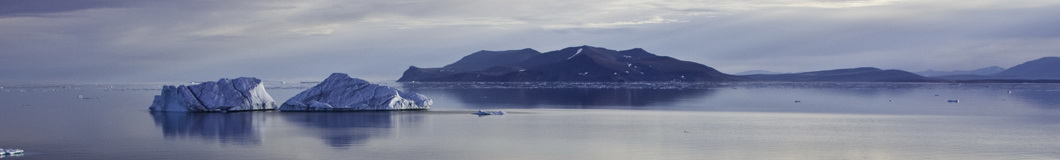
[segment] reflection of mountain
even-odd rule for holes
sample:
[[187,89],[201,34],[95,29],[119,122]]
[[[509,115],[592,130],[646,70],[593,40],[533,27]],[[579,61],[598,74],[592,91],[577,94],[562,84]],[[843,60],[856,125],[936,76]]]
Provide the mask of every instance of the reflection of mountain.
[[[839,94],[839,96],[848,96],[866,98],[871,97],[875,97],[883,95],[904,95],[914,91],[914,90],[941,86],[940,84],[926,83],[892,83],[870,82],[842,82],[838,83],[824,82],[818,82],[800,83],[777,83],[773,85],[765,85],[766,88],[787,88],[808,91],[824,93]],[[737,87],[741,87],[754,88],[746,85]],[[756,87],[763,87],[761,84]]]
[[261,141],[257,127],[253,124],[254,120],[251,112],[229,113],[197,113],[175,112],[150,112],[153,118],[156,126],[161,127],[164,135],[167,138],[195,137],[210,140],[215,140],[224,144],[232,143],[243,145],[258,145]]
[[1033,107],[1034,106],[1047,109],[1060,109],[1060,91],[1051,91],[1033,90],[1028,91],[1022,91],[1011,93],[1016,97],[1023,100],[1024,102],[1033,103]]
[[605,108],[619,106],[641,106],[664,105],[669,104],[684,98],[692,98],[705,96],[713,93],[714,89],[599,89],[577,88],[543,89],[493,88],[481,88],[477,89],[409,89],[414,91],[429,95],[433,92],[445,92],[438,94],[452,95],[464,104],[468,104],[472,107],[494,108],[517,107],[515,108],[545,105],[554,106],[558,105],[567,106],[575,106],[579,108]]
[[296,125],[306,127],[315,130],[309,133],[318,134],[330,147],[345,148],[355,145],[364,143],[370,138],[390,135],[393,127],[406,118],[413,121],[419,121],[418,114],[404,114],[401,112],[291,112],[282,114],[283,119]]

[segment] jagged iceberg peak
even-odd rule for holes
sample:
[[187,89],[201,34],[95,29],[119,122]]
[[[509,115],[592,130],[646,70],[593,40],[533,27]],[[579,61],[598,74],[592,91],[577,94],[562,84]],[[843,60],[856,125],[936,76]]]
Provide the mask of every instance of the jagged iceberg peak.
[[432,102],[432,100],[420,94],[402,91],[391,87],[376,85],[361,79],[353,78],[343,73],[334,73],[317,85],[300,93],[286,101],[279,109],[282,111],[350,111],[373,110],[409,110],[428,109]]
[[163,86],[162,93],[156,96],[150,110],[155,111],[186,112],[217,112],[236,111],[269,110],[278,108],[273,98],[266,92],[265,88],[260,79],[249,77],[240,77],[242,78],[231,79],[223,78],[217,81],[206,82],[195,85],[183,85],[177,86],[169,85]]

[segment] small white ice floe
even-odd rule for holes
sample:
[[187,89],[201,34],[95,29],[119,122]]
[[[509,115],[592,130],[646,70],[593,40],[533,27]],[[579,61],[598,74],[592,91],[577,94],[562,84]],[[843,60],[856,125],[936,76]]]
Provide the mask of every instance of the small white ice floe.
[[0,148],[0,155],[11,155],[22,154],[24,151],[20,149],[4,149]]
[[98,99],[98,97],[87,97],[83,95],[78,95],[78,98],[81,99]]
[[471,113],[473,114],[481,116],[490,115],[503,115],[506,113],[503,111],[488,111],[478,110],[477,112]]
[[949,103],[959,103],[959,100],[953,99],[951,99],[946,101]]

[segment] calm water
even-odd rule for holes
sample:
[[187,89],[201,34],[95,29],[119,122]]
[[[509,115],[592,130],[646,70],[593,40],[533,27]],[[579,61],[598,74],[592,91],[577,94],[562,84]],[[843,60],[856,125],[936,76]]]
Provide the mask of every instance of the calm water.
[[[147,109],[160,85],[0,85],[0,148],[20,148],[28,151],[24,155],[5,159],[1056,159],[1060,158],[1060,84],[1046,84],[766,83],[697,85],[673,84],[532,85],[460,84],[405,84],[405,88],[427,95],[436,101],[431,111],[315,113],[270,112],[210,113],[149,113]],[[303,85],[267,84],[275,99],[283,101],[307,87]],[[508,111],[508,115],[479,117],[469,113],[481,109]]]

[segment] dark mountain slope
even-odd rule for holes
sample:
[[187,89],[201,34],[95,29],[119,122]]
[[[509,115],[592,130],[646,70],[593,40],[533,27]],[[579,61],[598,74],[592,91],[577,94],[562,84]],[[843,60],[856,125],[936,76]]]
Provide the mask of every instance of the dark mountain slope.
[[[705,65],[652,54],[640,48],[621,51],[589,46],[578,46],[534,55],[519,62],[512,63],[511,61],[486,63],[480,61],[489,61],[479,52],[468,56],[461,60],[460,65],[451,64],[441,68],[424,68],[410,67],[398,81],[495,81],[512,82],[537,81],[609,82],[652,81],[726,81],[749,80],[748,78],[725,74]],[[531,51],[514,55],[531,55]],[[521,57],[509,55],[505,57]],[[468,62],[482,62],[474,64]],[[464,59],[476,59],[466,61]]]
[[540,55],[541,53],[535,50],[528,48],[520,50],[496,51],[485,51],[485,50],[473,53],[470,55],[466,56],[454,63],[447,65],[442,68],[467,69],[485,69],[496,66],[510,66],[523,61],[532,57]]
[[993,75],[994,77],[1002,79],[1060,79],[1060,57],[1044,57],[1042,58],[1026,62],[1008,69],[999,73]]

